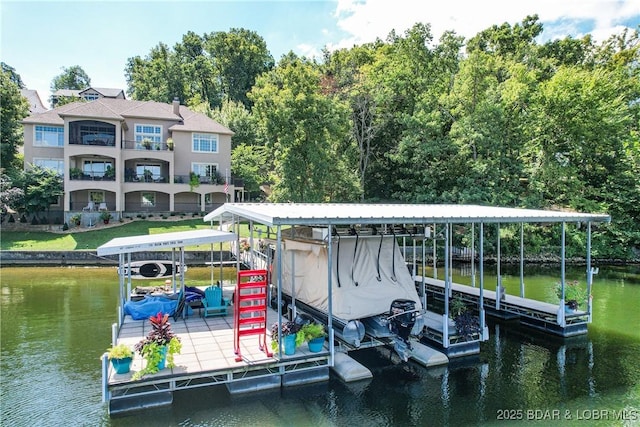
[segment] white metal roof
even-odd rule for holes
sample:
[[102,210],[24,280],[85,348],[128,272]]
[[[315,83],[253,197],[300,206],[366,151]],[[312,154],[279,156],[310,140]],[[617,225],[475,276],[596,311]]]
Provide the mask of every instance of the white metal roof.
[[115,238],[97,248],[97,255],[99,256],[156,250],[194,245],[215,243],[227,241],[233,241],[237,239],[236,234],[212,229],[200,229],[196,230],[156,234],[132,236]]
[[279,225],[340,225],[363,224],[406,224],[455,223],[489,223],[552,222],[610,222],[610,215],[558,211],[467,205],[405,204],[356,204],[258,203],[227,203],[206,215],[203,221],[224,220],[235,216],[270,226]]

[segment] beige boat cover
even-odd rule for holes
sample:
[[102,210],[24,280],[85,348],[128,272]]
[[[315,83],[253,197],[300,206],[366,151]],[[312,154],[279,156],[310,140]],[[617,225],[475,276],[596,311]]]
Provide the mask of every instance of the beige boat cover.
[[[394,299],[407,299],[415,301],[417,310],[422,308],[414,283],[398,246],[393,243],[394,237],[385,235],[380,246],[381,236],[360,236],[356,247],[356,237],[341,237],[339,241],[334,240],[332,246],[333,259],[332,268],[333,316],[345,320],[361,319],[388,312]],[[328,312],[328,251],[325,243],[314,243],[283,239],[283,291],[309,305],[326,313]],[[378,282],[378,264],[380,277]]]

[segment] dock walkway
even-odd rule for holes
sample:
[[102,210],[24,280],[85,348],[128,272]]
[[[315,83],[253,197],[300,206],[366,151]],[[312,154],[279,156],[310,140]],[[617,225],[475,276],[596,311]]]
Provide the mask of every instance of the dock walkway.
[[[495,291],[483,289],[483,302],[488,314],[505,319],[519,318],[520,322],[528,326],[565,337],[579,335],[587,333],[588,312],[579,310],[573,313],[560,312],[560,305],[504,294],[499,300]],[[467,302],[478,304],[480,296],[480,288],[456,283],[451,283],[451,291]],[[444,296],[445,281],[433,278],[423,277],[428,291],[440,296]],[[421,283],[423,278],[419,276],[415,278],[417,284]]]

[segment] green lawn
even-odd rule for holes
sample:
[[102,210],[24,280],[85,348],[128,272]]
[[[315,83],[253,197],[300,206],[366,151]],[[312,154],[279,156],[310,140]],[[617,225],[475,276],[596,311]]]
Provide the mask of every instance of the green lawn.
[[17,232],[11,231],[2,231],[0,249],[5,250],[61,251],[82,250],[92,250],[114,238],[127,236],[152,234],[210,228],[210,225],[198,218],[189,220],[169,221],[153,221],[137,220],[114,227],[100,228],[94,230],[80,232],[58,233],[35,231],[21,231]]
[[[172,221],[168,220],[158,221],[135,220],[113,227],[98,228],[90,231],[73,232],[72,228],[69,233],[58,233],[38,231],[1,231],[0,238],[0,250],[54,251],[92,250],[116,237],[153,234],[209,228],[210,224],[206,223],[200,218],[191,219]],[[240,231],[241,237],[249,237],[248,224],[241,224]],[[258,226],[263,232],[262,237],[266,236],[266,227]],[[202,250],[202,248],[185,248],[191,250]],[[228,248],[228,244],[224,244],[224,249]],[[258,235],[254,233],[254,239]]]

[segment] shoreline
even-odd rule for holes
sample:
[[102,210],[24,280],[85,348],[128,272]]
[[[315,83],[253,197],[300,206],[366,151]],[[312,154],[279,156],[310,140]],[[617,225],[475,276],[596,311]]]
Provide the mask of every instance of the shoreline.
[[[40,265],[53,266],[113,266],[118,265],[118,255],[101,257],[97,255],[95,250],[76,250],[74,251],[0,251],[0,268],[4,266],[24,267],[31,267]],[[204,266],[211,262],[211,251],[185,251],[185,264],[192,266]],[[132,261],[157,260],[171,260],[171,251],[165,252],[140,252],[132,254]],[[560,265],[560,257],[552,255],[541,255],[541,256],[525,258],[525,264],[544,265]],[[598,259],[592,258],[592,265],[640,265],[640,259],[633,260],[611,259]],[[586,265],[586,258],[575,257],[565,259],[566,265]],[[501,265],[518,265],[521,261],[516,257],[507,256],[501,258]],[[232,261],[233,257],[230,251],[223,251],[222,261]],[[494,255],[484,259],[485,264],[494,265],[498,262]],[[454,257],[453,263],[469,263],[469,257],[465,259]],[[431,257],[427,257],[427,265],[432,263]],[[219,257],[215,257],[215,261],[221,260]],[[215,251],[217,255],[220,251]],[[439,266],[442,260],[438,262]]]

